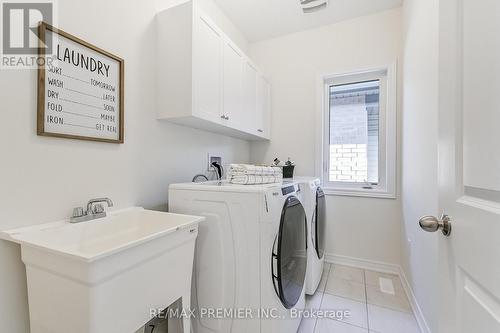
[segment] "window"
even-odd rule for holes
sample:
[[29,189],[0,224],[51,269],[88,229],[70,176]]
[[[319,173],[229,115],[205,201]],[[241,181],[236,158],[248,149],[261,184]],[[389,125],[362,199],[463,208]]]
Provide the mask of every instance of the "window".
[[395,198],[396,140],[396,114],[395,110],[396,102],[395,65],[393,68],[357,73],[324,77],[323,140],[323,183],[328,192],[334,194],[384,197]]

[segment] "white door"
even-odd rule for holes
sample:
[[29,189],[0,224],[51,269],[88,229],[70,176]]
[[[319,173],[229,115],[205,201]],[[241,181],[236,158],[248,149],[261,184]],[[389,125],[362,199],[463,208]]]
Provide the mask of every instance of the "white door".
[[257,90],[257,100],[256,123],[254,130],[256,134],[262,137],[269,138],[270,136],[270,85],[266,79],[260,74],[258,75]]
[[224,42],[223,53],[223,123],[226,123],[234,128],[241,129],[245,121],[243,97],[243,69],[244,59],[240,51],[228,42]]
[[440,294],[439,332],[462,333],[500,333],[500,109],[498,101],[500,94],[500,2],[496,0],[441,0],[440,5],[440,90],[439,135],[439,157],[440,209],[451,217],[451,233],[449,237],[440,237],[439,252],[440,276],[438,282]]
[[257,70],[250,62],[245,62],[244,67],[244,99],[245,107],[244,111],[245,125],[245,130],[250,133],[255,133],[256,118],[257,106]]
[[193,46],[194,50],[193,64],[194,106],[194,111],[195,115],[208,120],[219,123],[221,121],[222,77],[222,34],[209,19],[202,15],[196,15],[194,23],[194,42]]

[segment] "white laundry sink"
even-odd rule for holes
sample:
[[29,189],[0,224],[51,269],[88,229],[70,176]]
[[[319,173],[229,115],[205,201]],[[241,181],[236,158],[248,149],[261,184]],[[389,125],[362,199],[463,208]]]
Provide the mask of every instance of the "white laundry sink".
[[[3,232],[1,237],[21,244],[22,259],[26,266],[30,315],[31,333],[111,333],[133,333],[149,320],[153,310],[164,309],[182,296],[184,307],[189,307],[192,267],[195,241],[199,222],[204,221],[202,217],[150,211],[142,208],[130,208],[96,220],[74,224],[64,221]],[[185,321],[185,327],[189,333],[189,320]]]

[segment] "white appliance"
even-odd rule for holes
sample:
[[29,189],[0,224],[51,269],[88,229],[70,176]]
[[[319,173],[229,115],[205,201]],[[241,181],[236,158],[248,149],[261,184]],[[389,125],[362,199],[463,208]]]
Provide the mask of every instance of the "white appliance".
[[322,276],[324,261],[325,244],[326,230],[326,216],[325,196],[320,186],[321,182],[319,178],[307,177],[298,177],[293,180],[300,184],[303,191],[303,200],[307,218],[307,225],[308,233],[307,239],[308,247],[307,254],[308,260],[306,278],[306,286],[305,293],[309,295],[313,295],[318,287]]
[[[301,193],[297,183],[258,185],[236,185],[225,182],[207,182],[171,185],[169,189],[169,210],[178,213],[185,212],[206,217],[206,221],[200,224],[196,247],[193,280],[192,303],[199,313],[193,321],[193,328],[195,333],[238,333],[242,332],[281,333],[297,332],[301,318],[294,315],[294,309],[304,309],[305,278],[307,262],[306,245],[306,216],[301,200]],[[223,319],[211,317],[202,313],[215,309],[245,311],[252,310],[251,316],[234,313]],[[282,316],[286,319],[275,319]]]

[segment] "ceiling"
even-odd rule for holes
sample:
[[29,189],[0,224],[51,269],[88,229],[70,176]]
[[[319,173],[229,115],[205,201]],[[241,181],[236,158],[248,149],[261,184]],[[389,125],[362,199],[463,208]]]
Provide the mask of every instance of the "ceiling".
[[403,0],[329,0],[329,4],[326,9],[314,13],[304,14],[302,11],[299,0],[214,0],[229,18],[241,31],[250,42],[255,42],[287,34],[321,26],[401,6]]

